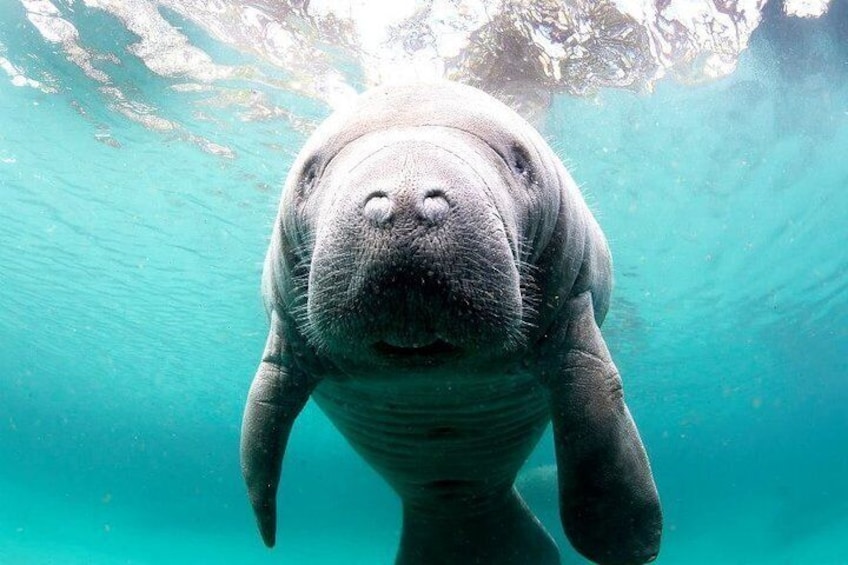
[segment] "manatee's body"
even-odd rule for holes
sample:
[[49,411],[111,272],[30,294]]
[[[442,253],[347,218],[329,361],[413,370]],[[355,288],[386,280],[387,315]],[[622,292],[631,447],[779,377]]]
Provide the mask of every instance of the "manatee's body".
[[374,90],[362,95],[351,111],[334,115],[306,143],[288,177],[266,261],[262,287],[272,320],[265,353],[249,395],[242,432],[242,466],[263,538],[271,546],[275,538],[275,499],[282,458],[293,421],[310,395],[361,455],[388,481],[403,501],[403,531],[397,564],[559,564],[556,546],[512,487],[517,473],[549,422],[553,422],[563,525],[574,547],[598,563],[643,563],[657,556],[661,527],[659,501],[642,444],[622,398],[620,379],[598,329],[607,309],[611,285],[611,265],[606,240],[564,167],[538,134],[511,110],[475,89],[445,82]]

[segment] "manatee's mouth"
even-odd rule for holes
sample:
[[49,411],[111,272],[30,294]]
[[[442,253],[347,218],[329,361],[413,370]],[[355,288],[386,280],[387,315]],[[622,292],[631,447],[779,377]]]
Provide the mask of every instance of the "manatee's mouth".
[[394,345],[382,340],[373,345],[373,350],[383,356],[399,359],[422,359],[427,358],[431,359],[458,356],[462,349],[441,339],[436,339],[428,343],[405,346]]

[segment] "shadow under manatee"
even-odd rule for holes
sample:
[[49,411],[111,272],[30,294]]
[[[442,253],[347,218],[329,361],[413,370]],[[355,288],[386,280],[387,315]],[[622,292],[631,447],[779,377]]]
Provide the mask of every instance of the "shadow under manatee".
[[561,557],[564,564],[584,561],[569,559],[571,548],[560,541],[563,535],[559,512],[558,497],[557,468],[555,464],[547,464],[527,468],[518,475],[515,485],[521,496],[544,526],[557,542],[561,553]]

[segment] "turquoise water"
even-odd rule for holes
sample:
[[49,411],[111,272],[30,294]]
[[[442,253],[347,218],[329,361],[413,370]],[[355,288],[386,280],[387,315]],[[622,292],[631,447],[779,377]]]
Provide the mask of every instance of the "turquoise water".
[[[390,564],[400,532],[400,506],[387,486],[359,459],[312,404],[296,422],[283,474],[278,548],[266,551],[257,535],[237,465],[242,405],[265,338],[266,324],[259,295],[259,274],[282,179],[307,130],[282,119],[244,121],[239,104],[218,106],[204,92],[182,91],[129,57],[99,61],[122,90],[147,103],[136,114],[165,116],[169,126],[152,129],[118,111],[95,83],[27,26],[19,5],[0,6],[0,54],[57,91],[17,86],[0,74],[0,564],[319,563]],[[734,74],[700,86],[661,81],[650,95],[608,90],[587,98],[558,97],[539,127],[571,168],[611,242],[616,268],[616,288],[604,332],[623,375],[628,399],[649,451],[667,519],[659,564],[847,564],[848,548],[848,88],[845,11],[834,6],[826,21],[767,22],[756,31]],[[522,483],[528,500],[560,544],[564,563],[581,563],[561,534],[549,467],[554,459],[548,434],[530,460]],[[131,38],[98,13],[81,11],[78,26],[102,53],[122,53]],[[296,115],[319,120],[328,110],[267,86],[266,96],[295,105]],[[232,80],[227,86],[235,100],[264,87]],[[218,61],[243,56],[208,42]]]

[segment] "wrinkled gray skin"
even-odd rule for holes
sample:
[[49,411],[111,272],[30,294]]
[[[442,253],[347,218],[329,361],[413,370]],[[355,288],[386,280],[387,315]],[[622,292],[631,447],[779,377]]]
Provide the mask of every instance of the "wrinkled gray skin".
[[567,171],[538,133],[510,109],[474,88],[445,82],[369,90],[350,111],[333,115],[310,137],[288,176],[265,264],[263,290],[271,321],[269,337],[246,404],[241,441],[242,469],[263,539],[268,546],[275,544],[277,491],[282,459],[293,422],[310,395],[361,456],[396,490],[403,503],[403,527],[397,565],[470,564],[519,565],[560,563],[557,547],[512,486],[517,473],[549,422],[553,424],[562,524],[576,550],[601,564],[637,564],[652,560],[658,553],[662,518],[657,492],[643,445],[623,399],[621,380],[598,328],[608,308],[612,267],[606,241]]

